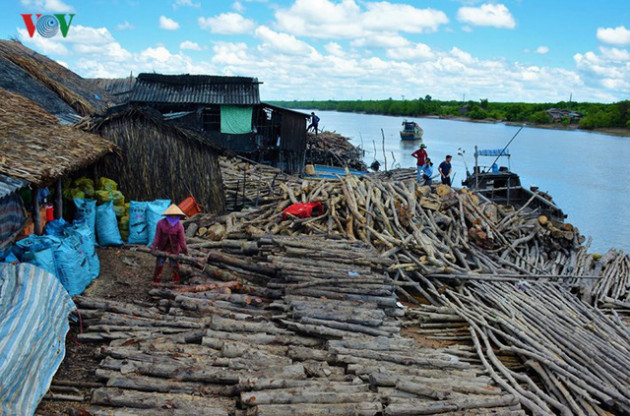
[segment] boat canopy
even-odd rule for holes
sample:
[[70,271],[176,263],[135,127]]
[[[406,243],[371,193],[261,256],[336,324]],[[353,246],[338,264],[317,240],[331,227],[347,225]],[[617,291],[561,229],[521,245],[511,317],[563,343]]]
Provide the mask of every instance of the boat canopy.
[[510,157],[509,149],[505,148],[507,149],[486,149],[478,150],[477,154],[479,155],[477,156],[489,156],[493,157],[500,156],[505,156]]

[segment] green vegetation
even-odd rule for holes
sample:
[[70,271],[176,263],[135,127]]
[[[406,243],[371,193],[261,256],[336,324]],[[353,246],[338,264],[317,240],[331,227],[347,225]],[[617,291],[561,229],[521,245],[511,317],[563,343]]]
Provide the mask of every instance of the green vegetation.
[[[394,100],[390,98],[386,100],[329,101],[274,101],[273,104],[298,109],[315,109],[328,111],[352,112],[411,117],[417,116],[464,117],[476,120],[490,120],[514,122],[523,122],[541,125],[548,124],[577,125],[582,129],[611,128],[630,128],[630,100],[609,104],[566,102],[532,104],[534,103],[493,103],[484,98],[479,101],[446,101],[434,100],[429,94],[424,97],[411,100]],[[560,110],[548,112],[552,109]]]

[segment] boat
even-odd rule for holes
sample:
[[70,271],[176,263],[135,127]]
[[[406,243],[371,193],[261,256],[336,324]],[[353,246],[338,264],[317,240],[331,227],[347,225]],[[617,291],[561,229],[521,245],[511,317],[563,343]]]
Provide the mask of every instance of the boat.
[[401,124],[404,126],[400,133],[401,140],[422,140],[423,130],[416,122],[404,120]]
[[315,164],[313,165],[308,165],[304,171],[303,177],[311,179],[338,179],[339,177],[343,177],[347,175],[360,176],[366,175],[368,173],[361,171],[355,170],[351,170],[347,168],[323,165]]
[[475,165],[471,174],[466,167],[467,176],[462,185],[473,191],[483,199],[499,204],[510,205],[518,209],[527,205],[526,209],[537,210],[543,215],[554,221],[563,222],[567,216],[553,201],[549,194],[539,191],[536,186],[529,189],[522,186],[519,175],[511,171],[509,167],[499,166],[495,163],[484,169],[478,164],[478,158],[482,156],[495,157],[495,162],[500,158],[506,157],[509,165],[510,154],[508,148],[480,150],[475,145]]

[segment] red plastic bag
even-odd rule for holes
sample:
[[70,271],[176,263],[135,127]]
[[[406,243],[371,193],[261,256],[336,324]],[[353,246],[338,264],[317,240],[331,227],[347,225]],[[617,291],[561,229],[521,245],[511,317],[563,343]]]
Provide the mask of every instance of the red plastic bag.
[[321,202],[312,202],[308,203],[296,203],[286,208],[283,212],[283,220],[287,220],[287,214],[291,214],[300,218],[308,218],[314,215],[317,216],[321,215],[323,212],[323,208]]

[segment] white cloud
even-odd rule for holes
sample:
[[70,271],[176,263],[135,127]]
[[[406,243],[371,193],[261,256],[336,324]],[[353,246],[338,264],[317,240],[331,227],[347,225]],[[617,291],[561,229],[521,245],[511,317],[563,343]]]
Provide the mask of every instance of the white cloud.
[[623,26],[619,26],[615,28],[597,28],[597,39],[602,42],[610,44],[619,45],[630,45],[630,30]]
[[24,7],[28,7],[31,11],[36,12],[42,12],[71,13],[75,12],[75,9],[71,6],[65,3],[61,0],[19,0]]
[[194,2],[191,0],[176,0],[173,4],[173,8],[176,9],[180,7],[187,7],[200,8],[202,3],[198,2]]
[[448,23],[448,17],[441,11],[430,9],[420,9],[406,4],[394,4],[387,2],[364,2],[365,10],[354,0],[343,0],[339,3],[335,3],[329,0],[296,0],[291,7],[278,9],[275,14],[277,28],[285,32],[298,36],[305,36],[329,39],[334,38],[359,38],[377,35],[383,32],[394,33],[402,32],[415,33],[426,33],[436,31],[440,25]]
[[122,31],[125,30],[132,30],[136,29],[136,27],[128,21],[124,21],[116,26],[116,30]]
[[394,34],[390,33],[381,33],[379,34],[373,34],[368,37],[364,38],[360,38],[355,40],[351,42],[351,46],[356,47],[389,48],[400,48],[406,46],[410,44],[409,40],[399,35]]
[[313,47],[291,35],[276,32],[265,26],[259,26],[255,31],[255,37],[261,40],[260,49],[272,50],[281,53],[291,55],[307,55],[315,52]]
[[333,56],[339,57],[343,57],[345,53],[343,49],[338,43],[334,42],[330,42],[325,45],[324,46],[325,51],[329,54]]
[[244,18],[243,16],[237,13],[225,13],[212,17],[199,17],[198,20],[199,26],[203,29],[207,29],[216,34],[240,34],[251,33],[255,26],[255,22],[253,20]]
[[247,65],[252,58],[248,55],[248,46],[244,43],[217,42],[213,47],[214,54],[212,58],[213,63],[224,65]]
[[630,62],[630,53],[628,50],[615,48],[610,48],[600,47],[599,49],[605,59],[612,61],[619,62]]
[[386,54],[390,58],[396,60],[414,61],[423,60],[427,60],[432,59],[436,56],[428,45],[421,43],[417,43],[410,47],[405,47],[389,49]]
[[490,26],[500,28],[514,29],[516,25],[515,20],[506,6],[502,4],[484,4],[479,7],[463,7],[458,10],[457,17],[462,22],[478,26]]
[[46,38],[39,36],[34,36],[31,38],[28,34],[27,30],[23,28],[17,28],[19,38],[22,43],[46,55],[58,55],[65,56],[69,54],[69,51],[63,43],[59,41],[57,37],[53,38]]
[[535,53],[540,54],[545,54],[549,53],[550,50],[549,47],[542,45],[538,47],[534,50]]
[[386,2],[376,2],[374,3],[366,3],[368,10],[361,17],[364,27],[371,30],[387,30],[391,31],[396,29],[400,31],[412,33],[421,33],[436,32],[440,25],[448,23],[449,20],[444,12],[431,9],[419,9],[409,5],[403,4],[394,4]]
[[242,13],[245,11],[245,7],[243,5],[240,1],[235,1],[232,6],[232,9],[240,13]]
[[183,50],[188,50],[201,51],[202,47],[197,43],[192,41],[186,41],[180,42],[179,48]]
[[175,30],[179,29],[180,25],[175,21],[171,19],[164,16],[160,16],[159,21],[159,26],[161,29],[168,30]]

